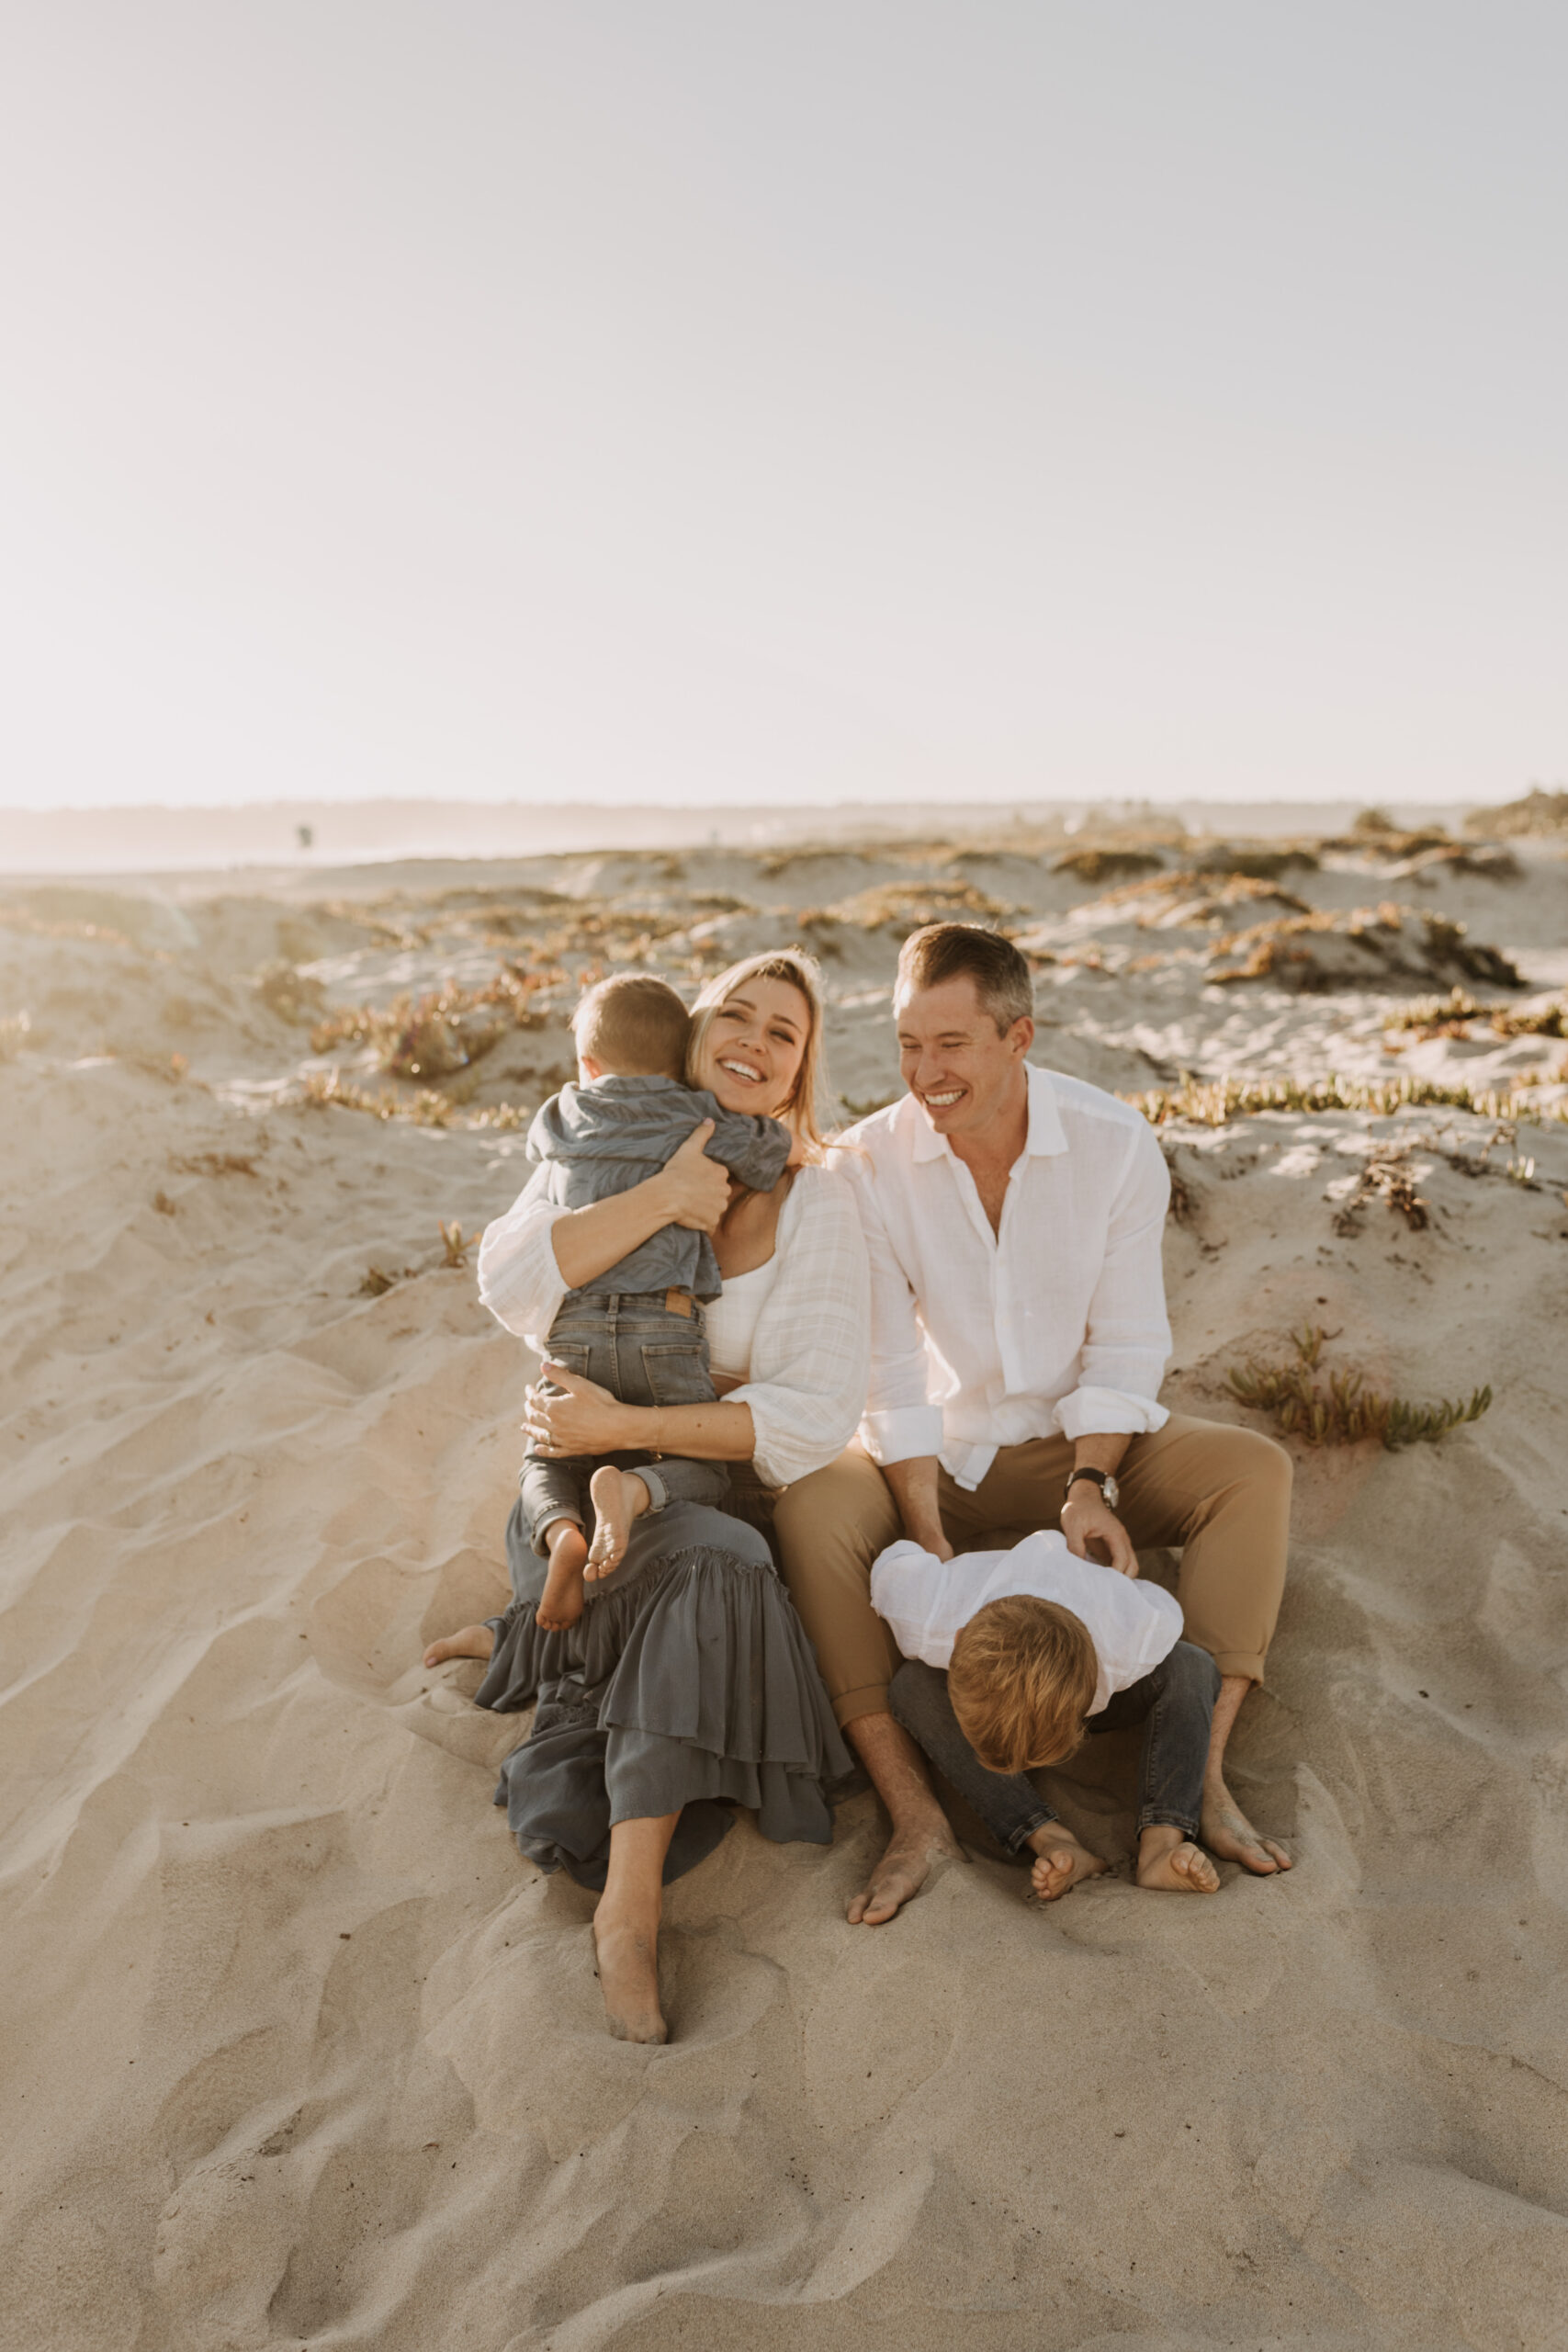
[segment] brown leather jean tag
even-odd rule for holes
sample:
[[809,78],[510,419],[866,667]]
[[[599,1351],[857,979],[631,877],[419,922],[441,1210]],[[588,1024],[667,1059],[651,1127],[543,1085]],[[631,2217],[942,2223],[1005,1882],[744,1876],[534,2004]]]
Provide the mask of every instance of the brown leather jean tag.
[[666,1311],[690,1318],[693,1314],[693,1301],[689,1291],[672,1287],[664,1294]]

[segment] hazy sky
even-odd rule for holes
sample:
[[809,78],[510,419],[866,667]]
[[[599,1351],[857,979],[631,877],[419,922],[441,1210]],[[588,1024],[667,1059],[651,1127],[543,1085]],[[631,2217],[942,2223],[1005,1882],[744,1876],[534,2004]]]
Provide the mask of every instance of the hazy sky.
[[13,6],[0,51],[0,282],[9,356],[0,379],[0,801],[12,805],[388,795],[692,802],[1081,796],[1497,797],[1568,775],[1568,12],[1559,0],[130,0]]

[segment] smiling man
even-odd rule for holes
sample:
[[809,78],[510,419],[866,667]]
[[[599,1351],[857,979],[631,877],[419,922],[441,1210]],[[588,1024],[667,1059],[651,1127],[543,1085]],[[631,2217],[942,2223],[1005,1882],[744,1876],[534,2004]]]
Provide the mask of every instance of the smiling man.
[[[776,1524],[788,1582],[845,1730],[892,1814],[893,1838],[848,1917],[879,1925],[919,1890],[935,1859],[959,1851],[915,1747],[889,1711],[887,1686],[898,1657],[868,1600],[872,1560],[902,1532],[940,1557],[1059,1526],[1072,1551],[1136,1577],[1138,1547],[1181,1545],[1180,1596],[1189,1640],[1211,1651],[1222,1674],[1204,1791],[1201,1842],[1260,1875],[1291,1867],[1283,1849],[1254,1830],[1225,1788],[1223,1752],[1243,1697],[1261,1677],[1285,1575],[1292,1465],[1282,1448],[1252,1430],[1170,1415],[1156,1397],[1170,1349],[1160,1256],[1169,1179],[1156,1139],[1139,1114],[1102,1090],[1028,1064],[1034,1031],[1029,967],[1010,941],[977,927],[944,922],[913,933],[901,953],[895,1006],[906,1097],[852,1129],[836,1161],[855,1179],[873,1277],[873,1376],[858,1444],[781,1498]],[[1107,1866],[1063,1832],[1056,1894]]]

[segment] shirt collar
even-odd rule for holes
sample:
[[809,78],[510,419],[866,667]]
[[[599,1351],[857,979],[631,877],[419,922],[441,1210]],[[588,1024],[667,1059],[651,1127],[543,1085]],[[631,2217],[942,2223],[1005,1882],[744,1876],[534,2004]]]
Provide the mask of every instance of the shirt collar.
[[[1030,1157],[1057,1155],[1068,1148],[1050,1073],[1031,1064],[1027,1068],[1028,1088],[1028,1127],[1024,1154]],[[906,1098],[913,1123],[913,1159],[918,1164],[952,1155],[948,1140],[932,1128],[911,1094]]]

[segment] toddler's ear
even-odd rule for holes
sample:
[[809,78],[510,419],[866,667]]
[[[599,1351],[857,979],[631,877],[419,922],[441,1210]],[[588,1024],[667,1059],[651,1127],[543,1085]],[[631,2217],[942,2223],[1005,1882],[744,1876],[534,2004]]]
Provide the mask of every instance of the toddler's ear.
[[578,1063],[580,1078],[586,1082],[596,1082],[604,1075],[603,1067],[587,1055],[580,1055]]

